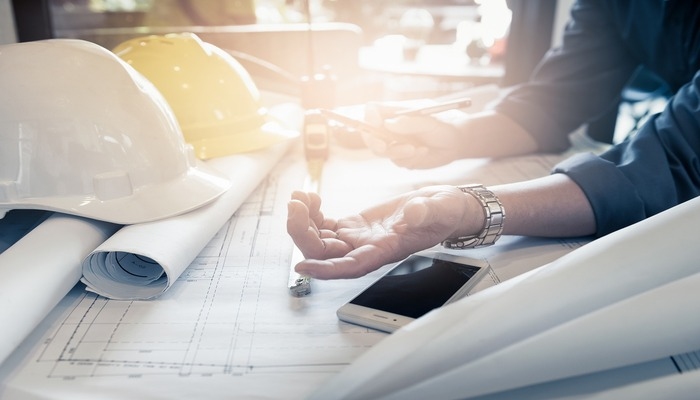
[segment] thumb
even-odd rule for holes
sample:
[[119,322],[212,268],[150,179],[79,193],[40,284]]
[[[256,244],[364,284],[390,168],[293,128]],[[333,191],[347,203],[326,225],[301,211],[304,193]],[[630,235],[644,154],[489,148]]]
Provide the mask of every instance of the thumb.
[[417,198],[409,201],[404,208],[404,217],[410,228],[419,228],[429,226],[435,222],[435,214],[431,210],[427,199],[423,198]]
[[429,227],[438,228],[448,228],[453,229],[461,223],[463,216],[463,208],[458,205],[463,195],[460,193],[446,192],[427,197],[421,197],[412,199],[405,204],[404,209],[404,218],[407,224],[411,228],[425,228]]

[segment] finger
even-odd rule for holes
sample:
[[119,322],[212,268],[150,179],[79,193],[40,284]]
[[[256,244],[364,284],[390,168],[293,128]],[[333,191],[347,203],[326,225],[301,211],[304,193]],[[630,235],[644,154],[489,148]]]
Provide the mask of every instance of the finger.
[[346,256],[345,257],[325,259],[326,260],[314,259],[307,259],[302,261],[296,265],[295,270],[301,274],[316,279],[326,280],[331,279],[348,279],[357,278],[365,275],[375,269],[374,266],[368,266],[360,263],[352,257]]
[[308,199],[308,203],[309,208],[312,213],[317,212],[320,210],[321,204],[321,199],[319,194],[314,192],[310,192],[306,193]]
[[298,200],[290,200],[287,206],[288,210],[287,215],[287,231],[292,237],[304,235],[309,226],[309,211],[306,204]]
[[292,237],[295,244],[306,259],[325,259],[329,257],[326,254],[326,241],[329,239],[323,239],[319,236],[319,232],[310,227],[304,232],[296,235]]
[[[300,220],[304,218],[311,221],[315,227],[320,228],[324,226],[335,226],[335,220],[331,219],[327,221],[323,213],[320,209],[321,203],[321,198],[317,193],[311,192],[294,191],[292,194],[292,200],[290,200],[288,207],[288,219],[291,217],[291,213],[298,209],[296,207],[302,207],[297,203],[301,203],[307,209],[303,210],[299,209],[304,212],[303,217],[299,215]],[[305,224],[310,223],[307,220]]]
[[319,232],[319,236],[323,239],[338,239],[338,235],[335,231],[328,229],[320,229]]
[[300,191],[292,191],[291,201],[297,201],[304,204],[308,209],[310,214],[316,213],[320,210],[321,202],[321,198],[317,193]]
[[354,249],[352,246],[346,242],[335,237],[323,239],[323,244],[324,246],[323,253],[317,257],[308,257],[306,258],[327,259],[332,259],[345,256]]
[[321,209],[321,199],[319,194],[312,192],[307,193],[308,199],[309,215],[316,227],[320,228],[326,225],[325,217]]
[[288,208],[287,231],[295,244],[306,258],[327,259],[325,258],[338,257],[347,254],[352,248],[350,245],[339,239],[338,235],[335,230],[336,222],[333,220],[326,221],[334,228],[329,230],[326,226],[320,228],[309,218],[308,209],[305,204],[297,200],[293,200],[288,203]]
[[291,197],[292,200],[296,200],[301,202],[305,204],[309,204],[309,197],[307,193],[302,191],[301,191],[296,190],[292,192]]
[[373,246],[364,246],[348,253],[344,256],[335,258],[329,258],[324,260],[314,259],[307,259],[302,261],[295,266],[296,271],[301,274],[309,276],[316,279],[349,279],[363,276],[389,263],[405,258],[406,255],[388,252]]
[[345,256],[353,249],[351,245],[337,238],[335,234],[325,230],[321,230],[320,234],[310,229],[305,235],[297,236],[294,240],[304,256],[308,260],[325,260]]
[[327,230],[319,230],[313,222],[308,217],[308,209],[303,203],[294,200],[289,202],[288,207],[287,231],[294,243],[299,249],[305,258],[312,258],[323,259],[347,253],[347,247],[344,249],[345,253],[335,245],[331,247],[332,252],[328,252],[328,241],[340,242],[334,232]]

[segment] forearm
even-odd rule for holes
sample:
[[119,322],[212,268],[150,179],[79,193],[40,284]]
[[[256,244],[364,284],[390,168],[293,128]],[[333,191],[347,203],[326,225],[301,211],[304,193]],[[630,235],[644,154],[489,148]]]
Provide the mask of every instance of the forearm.
[[585,195],[578,185],[564,174],[555,174],[529,181],[492,187],[491,189],[500,199],[506,211],[506,217],[504,225],[504,234],[534,236],[567,237],[589,235],[595,233],[595,218],[591,207]]
[[[501,202],[505,211],[503,234],[510,235],[553,237],[570,237],[593,235],[596,226],[593,211],[583,191],[565,174],[554,174],[539,179],[489,187]],[[466,203],[460,227],[454,232],[453,236],[466,236],[478,233],[483,226],[483,208],[473,196],[467,195],[463,197]]]

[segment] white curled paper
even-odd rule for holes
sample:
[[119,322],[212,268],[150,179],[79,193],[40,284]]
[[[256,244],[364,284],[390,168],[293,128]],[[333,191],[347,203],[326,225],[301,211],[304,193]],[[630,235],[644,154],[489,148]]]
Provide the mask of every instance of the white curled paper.
[[[688,322],[699,303],[698,280],[700,249],[697,245],[697,228],[700,224],[700,198],[696,198],[639,223],[592,242],[538,269],[509,285],[498,285],[430,313],[391,335],[371,349],[319,390],[312,398],[363,399],[426,398],[466,398],[651,360],[664,356],[695,350],[699,347],[698,324]],[[567,351],[565,356],[553,353],[563,349]],[[577,332],[587,332],[587,336],[577,336]]]
[[89,290],[111,299],[124,300],[150,299],[158,296],[169,288],[239,207],[264,179],[289,148],[290,140],[261,151],[234,155],[209,160],[206,164],[219,170],[232,181],[232,187],[214,201],[191,212],[174,217],[147,223],[125,226],[91,253],[83,262],[83,281]]
[[2,279],[2,289],[0,298],[0,364],[48,314],[79,280],[81,275],[81,260],[118,229],[118,225],[55,213],[45,220],[6,250],[0,254],[0,279]]

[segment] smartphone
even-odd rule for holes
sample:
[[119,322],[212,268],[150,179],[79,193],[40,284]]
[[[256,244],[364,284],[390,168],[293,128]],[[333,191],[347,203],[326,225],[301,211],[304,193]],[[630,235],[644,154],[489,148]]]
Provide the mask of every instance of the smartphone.
[[391,333],[434,309],[445,305],[467,296],[476,285],[489,273],[490,267],[486,261],[437,252],[426,252],[412,255],[397,264],[381,277],[337,310],[337,315],[340,320],[351,323]]
[[393,141],[392,137],[383,131],[383,130],[364,121],[347,116],[331,110],[321,109],[320,112],[329,120],[335,121],[347,127],[368,133],[382,140],[389,142]]

